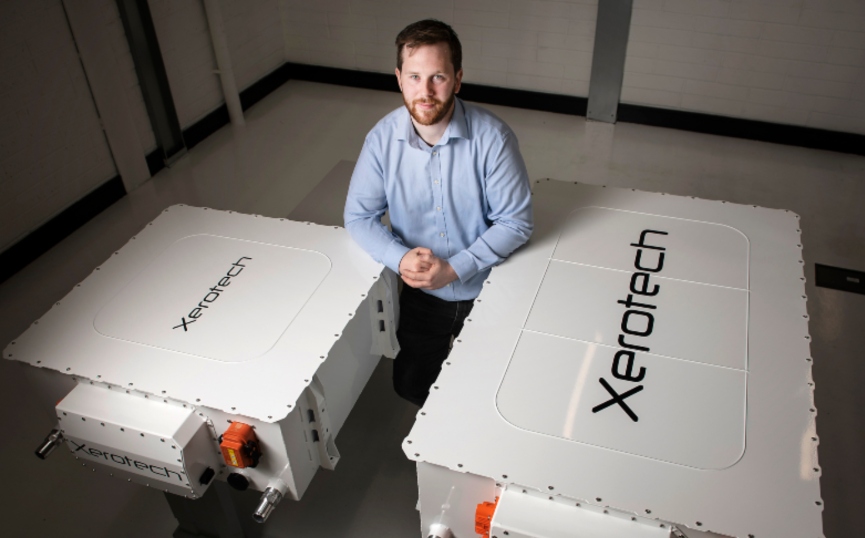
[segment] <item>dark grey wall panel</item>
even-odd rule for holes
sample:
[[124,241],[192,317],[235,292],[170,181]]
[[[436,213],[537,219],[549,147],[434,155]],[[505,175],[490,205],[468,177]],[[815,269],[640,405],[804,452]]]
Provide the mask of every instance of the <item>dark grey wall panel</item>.
[[617,120],[617,111],[621,92],[630,25],[633,0],[604,0],[599,2],[591,74],[587,115],[589,119],[613,123]]

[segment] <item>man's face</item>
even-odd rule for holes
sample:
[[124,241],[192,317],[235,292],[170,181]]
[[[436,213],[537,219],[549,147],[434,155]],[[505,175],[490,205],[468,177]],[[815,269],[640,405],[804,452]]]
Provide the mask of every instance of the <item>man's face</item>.
[[432,45],[422,45],[412,49],[405,47],[402,53],[403,57],[402,70],[396,68],[396,73],[406,106],[414,120],[420,125],[429,126],[439,123],[449,115],[454,103],[454,97],[460,88],[462,72],[454,73],[454,67],[451,62],[449,46],[444,42]]

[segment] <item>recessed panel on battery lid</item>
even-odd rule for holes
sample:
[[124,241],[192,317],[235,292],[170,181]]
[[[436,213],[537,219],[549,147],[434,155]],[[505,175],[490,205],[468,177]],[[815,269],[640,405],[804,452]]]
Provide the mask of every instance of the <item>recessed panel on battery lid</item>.
[[[633,270],[637,247],[630,245],[643,243],[650,246],[664,248],[663,276],[714,285],[744,289],[748,289],[748,262],[749,244],[745,235],[735,228],[720,224],[598,207],[585,207],[573,211],[563,223],[560,236],[553,257],[555,259],[620,270]],[[657,262],[657,249],[645,248],[643,264],[650,267]]]
[[[701,363],[746,370],[748,291],[659,277],[653,273],[647,281],[650,290],[657,286],[657,295],[645,296],[633,294],[630,289],[633,272],[607,269],[579,264],[550,261],[524,328],[542,333],[613,346],[620,346],[620,336],[626,344],[647,348],[654,354]],[[607,246],[611,250],[629,250],[628,244]],[[645,336],[624,333],[623,322],[629,331],[637,333],[651,332]],[[627,302],[630,294],[632,307],[618,301]]]
[[97,314],[94,325],[98,332],[108,337],[226,362],[241,362],[263,355],[273,346],[329,272],[330,260],[317,252],[210,235],[194,235],[177,240],[139,274]]
[[[497,408],[504,418],[518,428],[621,452],[701,469],[723,469],[735,464],[743,454],[745,443],[745,409],[747,374],[742,371],[639,353],[632,358],[630,377],[641,378],[637,383],[617,378],[610,372],[620,349],[527,331],[523,331],[497,395]],[[619,358],[616,370],[622,374],[627,372],[628,356]]]

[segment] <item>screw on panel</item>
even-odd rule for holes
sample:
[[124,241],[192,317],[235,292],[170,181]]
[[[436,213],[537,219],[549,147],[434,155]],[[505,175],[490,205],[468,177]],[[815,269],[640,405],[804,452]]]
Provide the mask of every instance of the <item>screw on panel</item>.
[[647,509],[645,510],[646,514],[651,514],[651,510],[649,509]]
[[698,521],[696,523],[697,526],[702,526],[702,522]]
[[506,478],[507,480],[508,476],[507,474],[503,474],[502,476],[505,480]]
[[419,457],[420,455],[419,453],[415,453],[414,455],[415,457]]

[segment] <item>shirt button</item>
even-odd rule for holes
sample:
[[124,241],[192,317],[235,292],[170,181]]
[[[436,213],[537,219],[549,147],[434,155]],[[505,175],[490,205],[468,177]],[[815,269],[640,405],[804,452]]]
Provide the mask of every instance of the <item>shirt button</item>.
[[436,208],[437,211],[441,211],[441,207],[440,206]]
[[434,180],[434,184],[438,185],[439,184],[439,180]]
[[438,153],[439,152],[433,151],[432,154],[434,156],[436,156]]
[[441,237],[445,237],[445,233],[443,232],[441,233],[440,234]]

